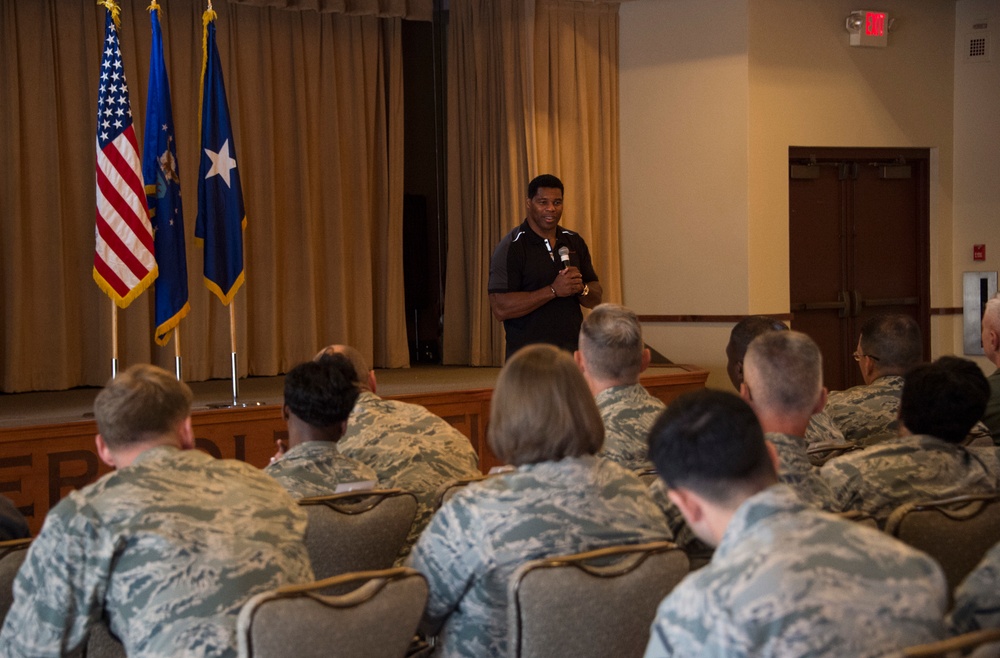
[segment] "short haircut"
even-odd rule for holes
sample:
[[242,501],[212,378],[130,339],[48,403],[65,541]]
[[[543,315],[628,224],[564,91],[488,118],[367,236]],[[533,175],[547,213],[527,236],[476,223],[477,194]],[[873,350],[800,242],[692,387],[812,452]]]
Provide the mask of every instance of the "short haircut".
[[789,329],[784,323],[772,317],[760,315],[752,315],[738,321],[731,331],[729,345],[733,352],[733,356],[738,360],[742,360],[751,341],[763,333],[771,331],[783,331]]
[[339,425],[348,419],[359,394],[357,386],[346,376],[344,370],[349,368],[349,362],[342,356],[322,355],[316,360],[299,364],[286,374],[284,385],[284,402],[292,413],[310,426],[333,431],[335,440],[339,438]]
[[579,347],[586,359],[587,365],[598,378],[628,384],[637,383],[641,371],[644,345],[640,323],[634,312],[617,304],[603,303],[594,308],[581,324]]
[[556,176],[549,174],[544,174],[536,177],[529,182],[527,190],[527,198],[534,198],[540,188],[552,188],[560,190],[560,192],[564,192],[564,187],[562,181]]
[[928,435],[953,443],[959,443],[965,439],[974,425],[982,416],[991,393],[988,381],[978,366],[971,361],[952,356],[945,356],[932,363],[918,365],[906,374],[900,404],[900,421],[911,433]]
[[502,368],[492,397],[488,441],[495,455],[504,462],[515,466],[597,453],[603,445],[604,426],[592,394],[572,357],[554,346],[538,344],[521,348]]
[[759,336],[751,342],[747,350],[744,363],[744,383],[750,371],[756,374],[750,393],[755,403],[768,410],[790,414],[811,413],[822,393],[822,355],[816,343],[806,334],[795,331],[770,331]]
[[674,400],[655,422],[649,433],[650,455],[658,473],[668,487],[689,489],[713,503],[724,504],[751,490],[756,491],[776,482],[777,478],[759,422],[750,406],[735,394],[708,389],[701,389],[681,396]]
[[98,431],[110,449],[117,449],[132,445],[139,445],[163,435],[176,432],[180,423],[190,416],[191,403],[193,398],[190,388],[166,370],[150,364],[139,364],[131,367],[109,381],[95,399],[94,410]]
[[868,319],[861,327],[860,344],[863,354],[875,357],[881,369],[889,369],[905,372],[922,361],[923,346],[920,328],[915,319],[906,315],[894,314],[892,315],[877,315]]

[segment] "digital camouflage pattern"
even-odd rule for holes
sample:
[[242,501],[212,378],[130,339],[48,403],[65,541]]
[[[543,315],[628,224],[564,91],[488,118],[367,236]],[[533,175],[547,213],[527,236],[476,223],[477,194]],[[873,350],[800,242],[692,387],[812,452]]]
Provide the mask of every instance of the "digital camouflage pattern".
[[645,657],[688,656],[732,657],[737,656],[777,657],[876,656],[909,645],[943,638],[946,583],[939,566],[929,557],[876,530],[807,507],[787,485],[776,485],[745,500],[731,520],[709,565],[688,575],[659,606]]
[[659,507],[665,518],[675,542],[690,556],[695,555],[707,555],[712,553],[713,549],[696,536],[687,524],[682,514],[669,498],[667,494],[668,489],[662,479],[658,477],[648,486],[648,492],[655,504]]
[[334,495],[338,484],[365,481],[378,481],[378,476],[371,467],[340,454],[336,443],[327,441],[309,441],[291,448],[279,459],[265,468],[265,472],[276,480],[296,499],[307,497]]
[[785,433],[767,432],[764,437],[775,446],[779,460],[778,476],[780,482],[790,485],[802,501],[815,508],[830,511],[837,510],[834,494],[827,482],[820,476],[819,471],[809,460],[806,450],[805,439]]
[[409,558],[410,565],[427,577],[430,591],[424,621],[431,629],[444,625],[438,637],[438,655],[476,657],[507,655],[507,583],[518,566],[532,559],[579,552],[617,544],[665,540],[671,537],[663,517],[649,498],[642,483],[633,473],[608,460],[590,456],[521,466],[516,471],[494,476],[466,487],[443,505],[419,540]]
[[349,418],[347,431],[338,443],[340,453],[367,465],[377,472],[382,487],[396,487],[415,494],[418,504],[416,517],[402,552],[406,554],[434,513],[439,489],[446,483],[480,476],[477,456],[469,439],[445,421],[421,406],[402,402],[382,399],[368,391],[362,391]]
[[979,564],[963,581],[955,592],[955,605],[947,618],[952,634],[956,635],[983,629],[1000,629],[1000,543],[990,549]]
[[662,401],[651,395],[641,384],[617,386],[603,390],[594,397],[605,427],[605,439],[600,455],[632,470],[651,468],[652,464],[648,457],[648,433],[655,421],[666,406]]
[[1000,446],[1000,368],[998,368],[987,378],[990,386],[991,394],[985,411],[983,415],[982,422],[989,429],[993,443]]
[[820,469],[821,475],[833,490],[839,511],[860,510],[873,517],[881,526],[896,507],[909,502],[937,500],[964,494],[992,492],[998,487],[998,468],[995,448],[980,449],[963,447],[926,435],[900,437],[831,459]]
[[899,432],[898,414],[904,381],[903,376],[889,375],[878,378],[869,385],[859,385],[843,391],[830,392],[824,409],[836,427],[840,429],[847,441],[867,446],[895,438]]
[[846,439],[841,431],[833,422],[829,415],[824,410],[810,416],[810,421],[805,432],[805,437],[810,447],[815,444],[820,443],[845,443]]
[[163,446],[144,451],[130,466],[108,474],[90,486],[70,493],[49,512],[40,535],[35,539],[13,585],[15,599],[0,636],[0,656],[36,658],[65,655],[83,642],[91,626],[106,614],[111,631],[121,640],[129,656],[156,657],[236,657],[236,618],[243,603],[256,594],[284,585],[312,581],[313,573],[303,541],[308,518],[281,487],[258,469],[236,460],[217,460],[202,452]]

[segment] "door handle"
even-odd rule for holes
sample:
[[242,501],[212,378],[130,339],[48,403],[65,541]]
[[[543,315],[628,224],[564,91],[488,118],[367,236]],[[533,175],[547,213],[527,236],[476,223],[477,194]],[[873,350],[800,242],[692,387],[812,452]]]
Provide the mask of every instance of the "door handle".
[[820,302],[807,302],[791,305],[791,311],[832,310],[837,310],[840,318],[847,317],[849,306],[849,293],[841,290],[838,294],[838,301]]

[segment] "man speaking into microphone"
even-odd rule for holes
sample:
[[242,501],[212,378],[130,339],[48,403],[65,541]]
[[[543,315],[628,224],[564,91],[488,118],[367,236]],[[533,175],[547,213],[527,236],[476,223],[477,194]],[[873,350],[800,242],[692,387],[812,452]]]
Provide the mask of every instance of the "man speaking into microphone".
[[548,343],[569,351],[576,350],[582,318],[581,306],[592,308],[602,302],[602,288],[595,273],[587,245],[580,235],[559,226],[563,208],[563,184],[556,176],[545,174],[535,178],[528,184],[526,204],[527,215],[525,220],[502,239],[492,254],[488,287],[492,315],[504,323],[507,344],[506,355],[508,359],[523,346],[536,343]]

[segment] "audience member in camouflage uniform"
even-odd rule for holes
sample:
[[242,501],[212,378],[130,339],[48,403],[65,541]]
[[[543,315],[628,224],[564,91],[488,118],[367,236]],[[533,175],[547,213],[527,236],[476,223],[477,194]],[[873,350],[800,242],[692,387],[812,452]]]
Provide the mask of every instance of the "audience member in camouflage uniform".
[[670,539],[665,521],[634,474],[611,461],[595,457],[604,437],[599,411],[571,357],[550,345],[533,345],[520,349],[502,369],[492,399],[489,440],[495,454],[518,469],[469,485],[444,504],[414,548],[409,563],[427,577],[430,590],[423,626],[431,634],[439,632],[439,655],[477,657],[507,655],[507,583],[517,567],[528,560],[595,549],[610,545]]
[[790,485],[805,502],[817,508],[832,510],[835,506],[833,493],[808,458],[804,434],[812,415],[823,407],[828,393],[822,383],[822,356],[816,343],[805,334],[793,331],[765,332],[750,343],[744,361],[744,380],[740,387],[741,396],[753,408],[768,441],[775,446],[779,460],[778,474],[780,482]]
[[957,495],[995,491],[998,485],[997,458],[959,445],[982,414],[989,396],[989,385],[979,368],[973,362],[955,357],[942,357],[933,363],[920,365],[910,371],[905,378],[899,412],[902,435],[862,450],[835,458],[822,467],[821,473],[833,490],[841,509],[860,509],[883,523],[895,507],[912,501],[941,499]]
[[417,515],[402,554],[406,554],[429,521],[437,507],[439,490],[447,483],[481,476],[477,456],[468,438],[445,421],[419,405],[383,399],[375,394],[377,386],[374,373],[357,350],[349,346],[333,345],[322,351],[348,363],[352,379],[361,389],[344,434],[338,445],[342,454],[369,466],[378,474],[381,486],[401,488],[416,495],[418,503]]
[[185,656],[236,657],[235,623],[242,604],[254,595],[283,585],[308,582],[314,577],[303,541],[308,518],[282,488],[259,470],[236,460],[217,460],[195,449],[190,414],[191,390],[168,372],[147,364],[130,368],[107,384],[95,401],[98,455],[117,470],[63,499],[50,512],[14,583],[14,602],[0,636],[0,656],[63,656],[82,645],[92,626],[104,616],[129,655],[149,658]]
[[[754,315],[744,318],[734,325],[726,348],[727,362],[727,372],[735,389],[739,391],[744,379],[744,359],[749,345],[756,337],[771,331],[785,331],[789,328],[780,321],[767,316]],[[845,443],[845,437],[824,411],[821,410],[812,415],[804,434],[809,446],[817,444]]]
[[646,437],[652,424],[665,407],[664,403],[648,393],[639,381],[639,374],[648,367],[651,352],[644,347],[640,325],[635,314],[624,307],[613,304],[600,304],[588,315],[581,326],[578,350],[574,356],[595,399],[605,427],[604,446],[599,454],[631,470],[651,468]]
[[865,445],[870,445],[897,437],[899,401],[903,386],[903,375],[922,361],[922,340],[919,326],[913,318],[905,315],[875,315],[863,324],[854,358],[858,363],[865,384],[842,391],[834,391],[829,394],[825,410],[848,441]]
[[963,581],[956,590],[954,607],[948,617],[951,632],[956,635],[984,629],[1000,629],[1000,543],[990,549],[980,563]]
[[295,498],[332,495],[336,492],[338,484],[365,481],[377,481],[378,477],[372,468],[339,453],[337,444],[347,428],[347,421],[359,393],[358,388],[351,382],[352,372],[341,372],[342,364],[329,355],[324,355],[315,361],[303,363],[292,369],[285,377],[283,414],[288,427],[288,450],[284,451],[279,442],[279,452],[265,471],[279,482]]
[[1000,296],[991,299],[987,302],[982,320],[982,343],[985,355],[997,369],[988,377],[991,393],[982,421],[988,428],[995,444],[1000,445]]
[[647,658],[670,656],[878,656],[912,644],[937,640],[944,635],[945,580],[939,566],[929,557],[873,529],[809,508],[785,485],[777,484],[775,449],[767,445],[752,409],[734,395],[705,389],[676,399],[650,432],[651,456],[673,499],[694,531],[717,548],[710,564],[688,576],[659,606],[646,653]]

